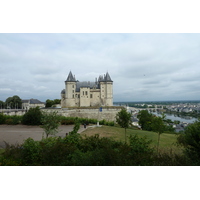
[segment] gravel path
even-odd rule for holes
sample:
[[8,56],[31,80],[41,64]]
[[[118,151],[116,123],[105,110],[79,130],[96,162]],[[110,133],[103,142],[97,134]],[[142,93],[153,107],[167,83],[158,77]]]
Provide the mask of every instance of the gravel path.
[[[38,126],[34,126],[18,125],[0,125],[0,148],[4,148],[5,146],[4,140],[5,141],[10,144],[19,144],[23,143],[24,140],[30,137],[34,139],[35,140],[41,140],[44,132],[43,129]],[[67,133],[73,130],[74,125],[63,125],[59,126],[59,131],[57,135],[58,136],[65,137],[66,133]],[[84,131],[86,129],[81,125],[79,130],[78,133],[80,133]]]

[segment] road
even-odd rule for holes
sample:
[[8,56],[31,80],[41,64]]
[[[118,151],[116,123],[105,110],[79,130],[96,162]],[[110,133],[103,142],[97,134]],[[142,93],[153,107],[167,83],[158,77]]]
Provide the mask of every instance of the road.
[[[34,139],[35,140],[41,140],[44,132],[43,129],[38,126],[34,126],[18,125],[0,125],[0,148],[5,148],[5,145],[4,141],[10,144],[19,144],[23,143],[24,140],[30,137]],[[57,134],[57,136],[65,137],[67,133],[73,130],[74,125],[62,125],[60,126],[59,127],[59,131]],[[84,125],[81,125],[79,130],[78,133],[80,133],[84,131],[86,129],[82,126]]]

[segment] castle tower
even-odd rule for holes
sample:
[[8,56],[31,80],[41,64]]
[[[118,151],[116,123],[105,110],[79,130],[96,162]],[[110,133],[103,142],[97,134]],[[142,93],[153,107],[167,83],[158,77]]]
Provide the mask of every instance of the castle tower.
[[100,91],[101,95],[100,93],[102,104],[105,106],[113,106],[113,82],[110,77],[110,76],[107,71],[106,75],[103,76],[105,77],[100,76],[99,79],[100,87]]
[[68,100],[65,102],[65,106],[67,107],[71,107],[75,106],[75,101],[76,85],[76,81],[75,76],[73,76],[71,71],[70,71],[66,81],[65,82],[65,98]]

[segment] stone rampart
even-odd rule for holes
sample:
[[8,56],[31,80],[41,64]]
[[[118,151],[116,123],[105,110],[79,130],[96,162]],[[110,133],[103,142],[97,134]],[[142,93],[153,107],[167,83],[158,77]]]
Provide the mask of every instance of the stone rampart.
[[[52,108],[40,109],[45,112],[57,111],[59,115],[61,115],[67,117],[77,117],[82,118],[95,119],[99,120],[99,121],[104,119],[107,121],[116,121],[115,116],[116,118],[116,114],[121,110],[121,107],[117,108],[104,108],[103,106],[102,111],[101,113],[99,110],[99,109],[74,108],[66,109],[68,108],[56,108],[50,109]],[[16,115],[20,116],[25,114],[28,111],[24,110],[13,110],[5,109],[0,111],[6,115]]]
[[49,109],[42,109],[42,111],[49,112],[53,111],[57,111],[59,115],[61,115],[67,117],[73,117],[86,118],[90,119],[88,118],[100,120],[106,119],[104,120],[109,121],[116,121],[115,116],[116,118],[116,114],[121,110],[120,106],[119,108],[103,108],[101,113],[99,110],[100,109],[85,109],[81,108],[81,109],[76,108],[72,109],[63,108]]

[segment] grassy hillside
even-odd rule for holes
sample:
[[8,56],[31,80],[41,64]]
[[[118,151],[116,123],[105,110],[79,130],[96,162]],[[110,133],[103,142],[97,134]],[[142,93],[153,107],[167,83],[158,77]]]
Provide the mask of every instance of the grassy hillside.
[[[89,128],[80,134],[89,136],[97,134],[99,134],[100,137],[109,137],[119,141],[125,141],[125,131],[123,128],[117,127],[106,126],[102,126],[102,127]],[[171,134],[163,133],[160,137],[160,149],[165,150],[170,149],[179,150],[179,148],[175,145],[177,136],[175,134]],[[152,146],[156,146],[157,144],[158,134],[154,132],[146,131],[141,130],[127,129],[127,137],[132,134],[136,134],[140,137],[141,136],[142,137],[147,136],[145,137],[149,140],[152,140]]]

